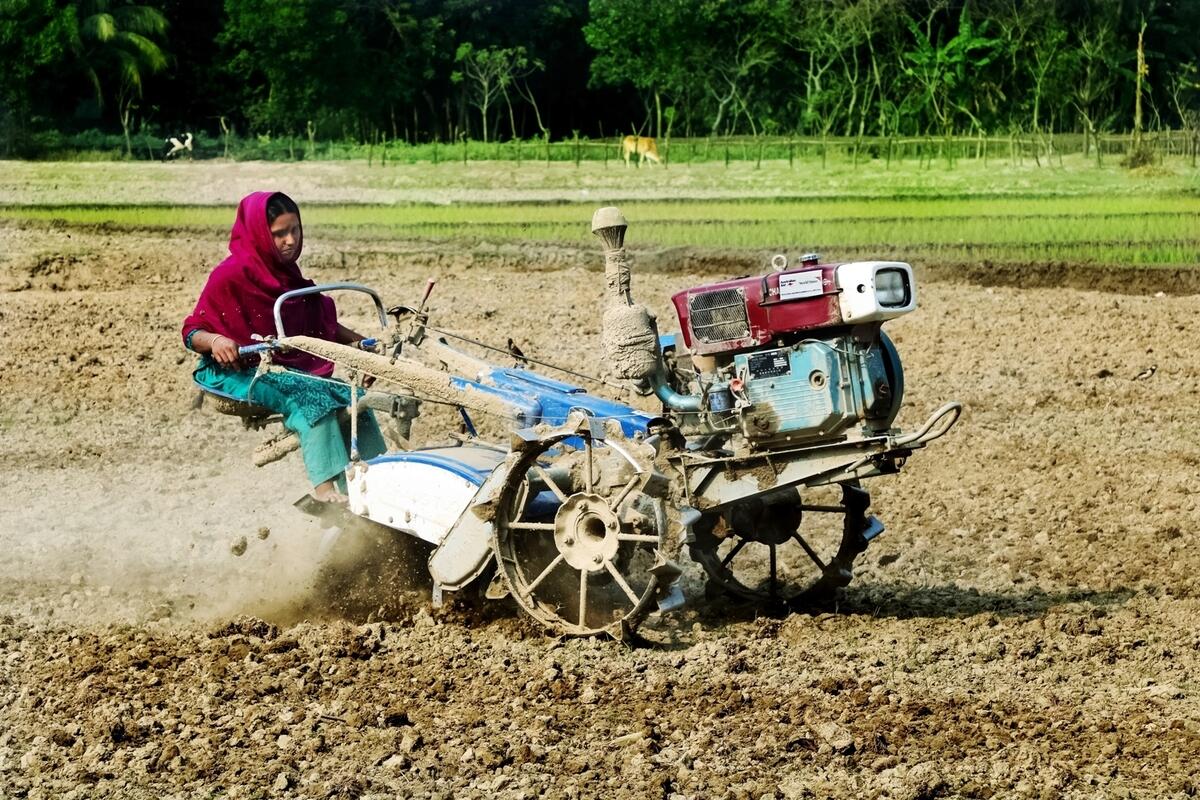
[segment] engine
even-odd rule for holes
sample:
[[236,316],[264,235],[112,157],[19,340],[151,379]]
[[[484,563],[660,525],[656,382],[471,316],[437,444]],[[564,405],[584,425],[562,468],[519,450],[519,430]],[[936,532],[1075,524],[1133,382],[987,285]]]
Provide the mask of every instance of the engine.
[[739,278],[685,290],[672,297],[693,373],[668,368],[660,351],[657,321],[647,309],[633,300],[624,237],[628,224],[616,208],[603,208],[593,216],[593,231],[604,241],[606,285],[603,338],[606,361],[614,374],[655,392],[686,434],[726,434],[740,438],[752,449],[779,449],[847,438],[857,425],[867,437],[888,432],[901,406],[904,376],[897,352],[880,326],[886,321],[916,309],[916,293],[912,270],[907,263],[886,261],[821,264],[815,255],[805,256],[798,267],[789,268],[784,255],[772,259],[773,273]]
[[901,262],[874,261],[824,265],[807,256],[800,267],[788,269],[782,256],[775,257],[776,270],[768,275],[740,278],[685,290],[672,297],[684,340],[696,371],[696,390],[703,394],[707,411],[726,414],[752,446],[775,448],[840,437],[861,422],[867,435],[888,431],[899,409],[903,390],[903,371],[894,346],[880,328],[883,322],[913,310],[917,302],[911,266]]

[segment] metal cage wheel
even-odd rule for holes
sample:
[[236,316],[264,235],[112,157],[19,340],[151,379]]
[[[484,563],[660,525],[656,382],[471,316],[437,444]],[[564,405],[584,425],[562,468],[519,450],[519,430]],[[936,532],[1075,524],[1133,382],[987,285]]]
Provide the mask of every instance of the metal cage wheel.
[[[842,501],[840,505],[777,504],[747,503],[720,516],[709,515],[694,527],[691,555],[705,569],[710,589],[742,599],[771,611],[781,612],[827,602],[853,578],[853,562],[866,548],[869,540],[883,530],[879,520],[865,515],[870,495],[855,482],[842,484]],[[842,514],[842,531],[838,543],[812,541],[803,534],[801,523],[805,512]]]
[[[660,580],[656,572],[664,515],[661,502],[642,493],[649,469],[617,442],[605,443],[586,422],[541,436],[515,455],[509,480],[497,495],[494,548],[497,565],[514,599],[523,610],[551,630],[570,635],[622,634],[634,631],[655,606]],[[571,452],[551,452],[570,439],[580,446]]]

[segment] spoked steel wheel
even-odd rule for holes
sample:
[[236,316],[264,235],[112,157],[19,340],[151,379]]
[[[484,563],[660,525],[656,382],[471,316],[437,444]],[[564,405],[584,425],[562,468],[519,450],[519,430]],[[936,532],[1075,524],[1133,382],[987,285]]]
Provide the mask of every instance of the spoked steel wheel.
[[[851,580],[854,560],[884,528],[878,520],[865,514],[870,495],[855,484],[842,484],[842,504],[819,505],[796,503],[767,504],[751,501],[735,508],[720,517],[710,515],[694,527],[691,555],[705,569],[711,588],[777,611],[814,605],[828,600]],[[841,532],[806,534],[801,523],[805,513],[842,515]]]
[[498,566],[515,600],[526,612],[555,632],[580,635],[631,632],[654,608],[660,584],[672,580],[678,569],[661,557],[662,532],[666,526],[663,502],[645,493],[654,470],[637,445],[613,438],[606,441],[603,434],[584,421],[539,437],[516,454],[509,480],[497,498],[495,551]]

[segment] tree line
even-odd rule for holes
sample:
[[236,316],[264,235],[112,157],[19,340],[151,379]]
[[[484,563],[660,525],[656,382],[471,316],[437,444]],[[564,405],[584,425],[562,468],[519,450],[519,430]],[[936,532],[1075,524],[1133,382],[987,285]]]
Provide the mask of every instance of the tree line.
[[16,154],[36,131],[112,130],[129,134],[146,130],[369,141],[481,141],[636,133],[661,137],[722,135],[885,136],[1123,131],[1200,125],[1200,0],[439,0],[0,0],[0,149]]

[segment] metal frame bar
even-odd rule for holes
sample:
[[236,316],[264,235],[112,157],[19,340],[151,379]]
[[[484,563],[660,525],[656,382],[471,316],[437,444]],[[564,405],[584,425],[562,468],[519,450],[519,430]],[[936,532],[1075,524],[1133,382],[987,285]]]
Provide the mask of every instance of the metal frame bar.
[[273,309],[273,313],[277,337],[282,338],[286,337],[282,319],[282,306],[284,302],[296,297],[333,291],[353,291],[367,294],[374,300],[382,329],[387,330],[387,317],[381,297],[375,290],[360,284],[341,282],[340,283],[322,284],[289,291],[282,294],[276,299]]

